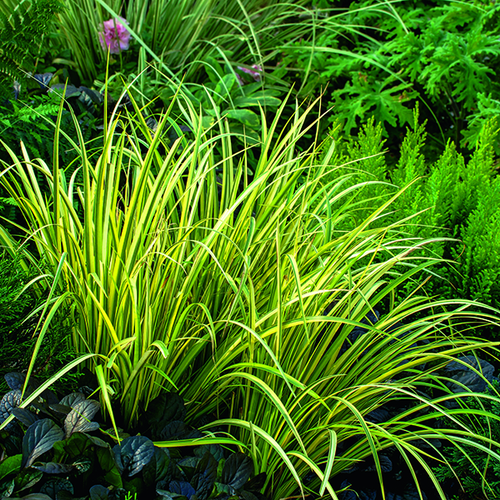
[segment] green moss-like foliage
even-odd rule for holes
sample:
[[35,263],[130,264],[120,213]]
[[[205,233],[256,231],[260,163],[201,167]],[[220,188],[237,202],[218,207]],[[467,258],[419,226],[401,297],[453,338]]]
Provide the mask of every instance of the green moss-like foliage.
[[49,30],[55,14],[62,10],[62,4],[57,0],[34,0],[30,2],[20,2],[17,8],[8,15],[0,10],[0,98],[11,97],[14,81],[23,84],[35,67],[35,60],[43,45],[43,38]]
[[[0,259],[0,392],[7,390],[3,377],[4,374],[13,371],[22,371],[26,370],[30,362],[33,349],[37,339],[36,325],[41,315],[37,314],[30,319],[26,319],[33,311],[44,303],[45,296],[33,286],[27,286],[40,272],[34,268],[25,270],[21,266],[18,257],[11,257],[7,252],[0,252]],[[48,333],[44,338],[35,368],[35,373],[43,377],[49,376],[55,372],[70,355],[67,348],[62,348],[69,330],[66,311],[57,316],[51,323]]]

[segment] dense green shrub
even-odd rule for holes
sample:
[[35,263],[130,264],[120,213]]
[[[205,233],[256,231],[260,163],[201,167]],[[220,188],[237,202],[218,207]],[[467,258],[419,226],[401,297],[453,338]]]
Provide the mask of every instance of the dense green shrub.
[[401,146],[399,159],[384,155],[384,142],[382,126],[372,119],[362,128],[358,137],[342,141],[339,124],[331,128],[331,138],[325,142],[325,151],[329,148],[332,141],[336,141],[336,154],[331,161],[333,165],[345,165],[339,170],[332,170],[331,176],[340,176],[347,171],[352,173],[351,184],[367,183],[361,192],[357,194],[359,210],[356,219],[347,224],[359,223],[371,209],[395,193],[398,187],[409,186],[394,204],[393,220],[418,214],[405,228],[407,234],[424,242],[432,238],[441,238],[425,246],[425,255],[454,260],[451,264],[433,271],[438,275],[430,281],[428,292],[452,299],[458,297],[481,301],[500,308],[500,240],[500,217],[498,209],[500,205],[500,178],[496,177],[494,146],[498,131],[496,120],[491,120],[484,125],[478,137],[478,143],[468,160],[458,152],[453,142],[449,141],[441,155],[435,162],[428,162],[423,154],[426,139],[425,124],[420,124],[417,109],[414,113],[413,126],[409,127]]

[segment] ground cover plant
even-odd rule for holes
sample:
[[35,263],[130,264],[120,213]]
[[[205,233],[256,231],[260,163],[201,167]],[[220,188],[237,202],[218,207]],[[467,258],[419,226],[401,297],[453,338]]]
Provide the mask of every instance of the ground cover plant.
[[[190,437],[202,437],[199,432],[184,425],[185,410],[182,398],[176,394],[164,393],[151,402],[148,411],[143,416],[143,432],[135,437],[121,432],[122,443],[116,445],[109,436],[109,431],[98,422],[100,403],[94,399],[89,399],[81,392],[72,392],[61,399],[51,390],[46,390],[30,410],[17,408],[25,378],[21,373],[10,372],[5,377],[11,389],[0,401],[0,418],[3,422],[11,412],[17,420],[10,423],[2,433],[2,452],[7,455],[0,468],[0,489],[3,499],[18,494],[37,499],[88,497],[95,499],[122,499],[131,494],[152,497],[166,498],[195,496],[203,500],[220,494],[243,495],[254,499],[262,497],[259,492],[264,476],[251,478],[253,467],[251,459],[241,453],[225,453],[220,445],[210,444],[210,440],[199,440],[198,446],[183,449],[180,440]],[[178,439],[171,448],[155,446],[148,436]],[[37,388],[32,379],[28,387],[28,394]]]
[[[137,430],[141,416],[164,389],[179,391],[186,402],[188,424],[204,419],[201,431],[243,447],[253,460],[253,473],[267,472],[262,491],[268,498],[327,493],[335,499],[336,478],[356,464],[371,458],[382,490],[386,489],[380,452],[393,447],[399,452],[413,482],[420,486],[425,475],[434,476],[426,460],[444,460],[432,438],[479,447],[497,461],[497,443],[458,421],[462,409],[447,408],[446,401],[462,401],[471,391],[456,393],[446,386],[445,365],[462,354],[496,345],[463,335],[471,325],[495,322],[495,316],[470,310],[474,303],[457,300],[431,301],[415,293],[396,301],[398,288],[437,261],[417,255],[422,243],[404,237],[405,218],[382,226],[378,222],[404,192],[396,193],[347,232],[341,223],[357,209],[351,194],[369,183],[349,187],[346,176],[321,184],[332,168],[333,144],[318,165],[316,146],[300,154],[295,145],[307,131],[307,110],[297,109],[293,120],[284,130],[277,129],[285,102],[268,125],[263,114],[257,167],[249,176],[245,151],[232,149],[231,135],[223,120],[210,130],[202,128],[202,116],[179,89],[177,106],[158,117],[154,134],[138,108],[109,118],[100,155],[88,156],[82,135],[74,145],[81,163],[81,182],[77,173],[67,182],[57,153],[50,168],[43,160],[11,154],[11,165],[6,164],[0,181],[23,214],[25,224],[1,228],[2,245],[14,249],[13,234],[26,234],[33,243],[32,259],[45,258],[55,282],[47,303],[47,320],[64,304],[72,305],[76,322],[71,341],[80,356],[61,371],[62,375],[82,361],[96,374],[101,405],[115,434],[119,436],[118,426]],[[172,145],[168,130],[183,125],[194,131],[193,141],[180,134]],[[53,381],[47,381],[18,406],[27,407]],[[50,197],[40,193],[36,171],[42,174],[50,187]],[[373,420],[373,411],[396,406],[383,420]],[[459,429],[431,423],[444,416]],[[437,481],[429,482],[445,498]],[[40,343],[45,333],[47,322],[40,328]],[[184,115],[174,114],[173,109],[184,109]],[[417,444],[422,440],[430,446],[423,449]],[[168,446],[160,437],[155,444]],[[497,416],[475,409],[489,418]]]

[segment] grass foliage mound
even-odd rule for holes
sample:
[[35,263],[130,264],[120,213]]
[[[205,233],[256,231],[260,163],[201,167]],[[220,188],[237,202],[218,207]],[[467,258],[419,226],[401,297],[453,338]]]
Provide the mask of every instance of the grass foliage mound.
[[[482,408],[463,409],[467,398],[498,398],[451,387],[445,368],[454,358],[497,346],[469,336],[471,327],[495,323],[496,319],[466,300],[431,300],[417,291],[399,298],[406,283],[440,261],[422,254],[421,248],[437,241],[405,236],[404,229],[412,218],[387,218],[405,188],[374,202],[375,209],[349,228],[359,204],[356,193],[378,181],[350,182],[351,175],[331,176],[335,142],[323,153],[313,139],[306,151],[298,149],[315,125],[307,109],[297,108],[284,129],[278,126],[285,102],[270,122],[262,110],[260,144],[251,147],[258,166],[251,170],[247,161],[250,148],[239,148],[223,119],[208,130],[202,127],[201,116],[180,90],[152,132],[133,100],[134,111],[113,114],[104,124],[104,146],[96,151],[87,147],[75,118],[76,137],[77,166],[68,182],[55,150],[53,165],[11,152],[12,165],[5,164],[0,181],[20,209],[23,221],[14,228],[0,227],[1,244],[14,251],[16,244],[12,234],[22,232],[31,243],[31,260],[43,258],[50,270],[51,284],[26,385],[50,321],[60,307],[71,305],[75,322],[70,343],[80,356],[19,403],[26,408],[49,385],[81,362],[96,374],[102,407],[119,440],[119,425],[135,430],[148,406],[164,389],[178,391],[186,402],[187,422],[206,421],[200,429],[223,442],[244,446],[253,460],[253,474],[268,473],[262,492],[270,499],[309,493],[337,498],[335,477],[369,459],[384,491],[382,451],[395,448],[418,486],[426,474],[441,498],[446,498],[428,463],[446,463],[435,440],[457,447],[471,446],[500,461],[497,443],[459,420],[464,411],[495,419],[499,418]],[[56,124],[55,149],[63,131]],[[181,125],[193,132],[182,136]],[[41,189],[40,175],[49,193]]]

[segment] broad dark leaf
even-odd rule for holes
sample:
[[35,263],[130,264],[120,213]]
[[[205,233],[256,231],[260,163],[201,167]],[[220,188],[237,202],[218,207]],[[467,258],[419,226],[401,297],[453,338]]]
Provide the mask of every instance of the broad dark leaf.
[[65,435],[66,439],[76,432],[90,432],[99,429],[99,424],[91,421],[100,408],[100,403],[94,400],[82,400],[73,405],[73,409],[67,416],[64,422]]
[[69,464],[65,464],[53,462],[48,462],[38,465],[32,465],[31,467],[45,473],[50,474],[66,474],[73,470],[73,466]]
[[166,479],[168,483],[172,478],[172,469],[169,450],[165,448],[154,447],[154,454],[149,463],[143,468],[143,476],[145,484],[153,484]]
[[37,421],[28,428],[22,442],[22,446],[23,458],[22,467],[29,467],[34,461],[38,457],[53,447],[54,443],[63,439],[64,433],[60,427],[55,424],[51,419],[43,419]]
[[[379,456],[379,460],[382,472],[391,472],[393,467],[392,462],[388,456],[384,455]],[[376,471],[376,467],[374,463],[363,470],[366,472],[372,472]]]
[[61,84],[57,83],[59,84],[53,84],[51,87],[52,90],[55,91],[61,95],[61,96],[64,95],[64,97],[68,98],[74,95],[80,95],[81,90],[80,92],[79,88],[78,88],[73,85],[67,85]]
[[101,439],[97,437],[85,434],[83,435],[87,436],[90,441],[97,446],[102,448],[106,448],[110,445],[108,443]]
[[169,485],[169,491],[172,493],[176,493],[180,495],[184,496],[190,499],[196,492],[192,485],[185,481],[171,481]]
[[261,472],[251,479],[244,485],[246,491],[250,491],[259,492],[263,487],[265,483],[267,476],[265,472]]
[[31,426],[34,423],[39,420],[39,417],[30,411],[24,408],[13,408],[11,412],[17,419],[27,427]]
[[22,443],[22,432],[20,428],[18,423],[14,421],[10,423],[8,427],[12,424],[12,428],[0,430],[0,442],[8,455],[10,456],[18,454],[19,450],[21,449]]
[[244,490],[239,493],[239,496],[245,500],[259,500],[255,494],[249,491]]
[[[53,447],[54,451],[53,460],[57,462],[76,460],[82,456],[90,456],[93,443],[88,435],[80,433],[76,433],[66,440],[56,442]],[[109,445],[105,445],[109,448]]]
[[66,406],[72,408],[78,403],[86,400],[86,398],[84,394],[80,392],[74,392],[62,398],[59,402],[60,405]]
[[105,448],[100,447],[95,449],[99,464],[104,474],[104,478],[108,483],[116,488],[123,488],[123,482],[118,468],[113,451],[109,446]]
[[25,375],[18,372],[12,372],[5,374],[4,377],[8,385],[11,390],[22,390],[23,385],[25,380]]
[[[178,421],[173,421],[167,424],[158,432],[154,433],[157,437],[155,439],[163,441],[178,439],[183,439],[188,432],[185,425],[183,421],[177,420]],[[160,429],[156,429],[157,431]]]
[[92,460],[88,458],[82,457],[77,460],[74,461],[71,465],[76,469],[77,473],[78,474],[82,474],[86,472],[91,468],[92,464]]
[[59,413],[65,414],[65,415],[69,414],[72,410],[72,408],[68,406],[62,405],[58,403],[59,404],[56,404],[50,405],[50,409]]
[[0,423],[4,422],[10,415],[12,411],[12,409],[18,407],[21,402],[21,390],[15,389],[17,390],[12,390],[6,393],[0,401]]
[[156,483],[156,488],[157,490],[168,491],[168,489],[170,481],[165,480],[161,480]]
[[195,488],[196,494],[199,500],[206,500],[210,495],[213,489],[214,483],[217,476],[217,471],[218,463],[212,455],[208,451],[199,462],[196,468],[195,473],[191,481],[192,486]]
[[40,487],[40,492],[48,495],[52,498],[55,499],[59,491],[67,491],[72,494],[74,494],[74,488],[72,484],[69,480],[61,478],[51,478],[43,484],[41,488]]
[[229,486],[235,491],[239,490],[248,480],[253,471],[253,462],[249,457],[242,453],[234,453],[229,456],[224,465],[220,482]]
[[162,489],[157,488],[156,490],[157,496],[158,494],[161,499],[162,500],[173,500],[179,498],[185,498],[184,495],[181,495],[177,493],[173,493],[169,491]]
[[196,468],[201,459],[198,457],[194,457],[190,456],[180,460],[176,464],[178,469],[181,473],[181,477],[177,477],[177,479],[181,479],[190,482],[196,470]]
[[89,491],[90,495],[90,500],[108,500],[110,490],[107,488],[101,485],[95,485],[91,487]]
[[152,458],[154,454],[154,446],[151,440],[144,436],[133,436],[125,439],[121,445],[116,445],[113,449],[116,462],[120,473],[130,477],[140,472],[143,468]]
[[145,417],[149,425],[153,431],[153,437],[155,437],[155,433],[161,430],[169,423],[173,421],[184,421],[186,413],[183,400],[177,393],[162,393],[149,404]]
[[6,481],[2,483],[0,483],[0,498],[7,498],[11,496],[14,490],[15,486],[15,482],[16,481],[12,480],[10,481]]
[[43,473],[39,471],[32,469],[25,469],[20,472],[14,479],[15,483],[15,491],[19,492],[25,489],[29,488],[35,484],[43,477]]
[[202,458],[208,451],[215,459],[215,460],[219,461],[224,458],[223,450],[221,446],[217,444],[212,444],[208,445],[205,445],[195,448],[194,451],[195,456]]
[[41,396],[47,403],[49,405],[57,404],[58,402],[58,398],[55,392],[50,389],[46,389],[41,395]]

